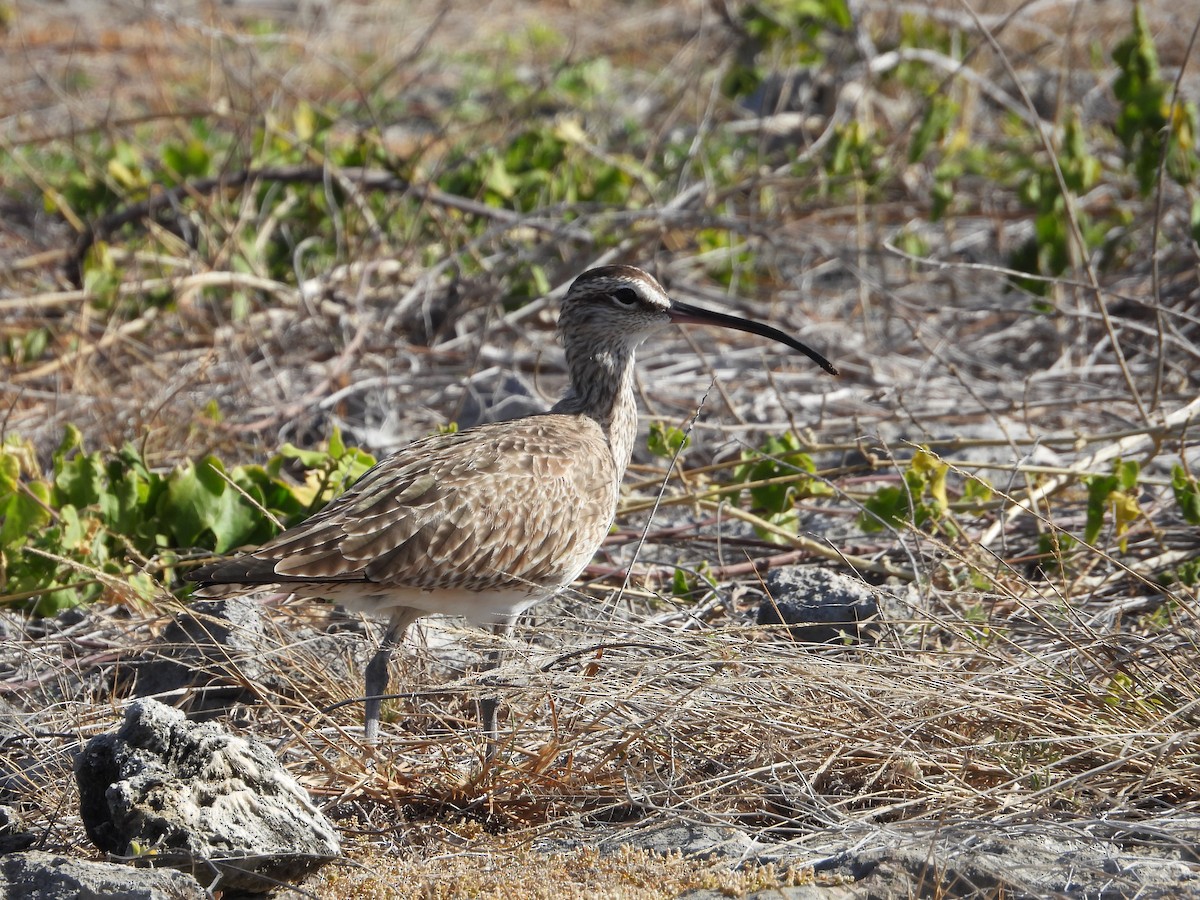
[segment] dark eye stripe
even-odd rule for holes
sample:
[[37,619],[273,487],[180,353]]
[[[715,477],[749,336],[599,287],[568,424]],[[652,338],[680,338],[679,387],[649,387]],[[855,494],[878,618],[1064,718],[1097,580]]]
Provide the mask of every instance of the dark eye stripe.
[[637,292],[631,288],[626,287],[617,289],[612,292],[612,297],[620,303],[627,305],[632,305],[637,303],[639,299]]

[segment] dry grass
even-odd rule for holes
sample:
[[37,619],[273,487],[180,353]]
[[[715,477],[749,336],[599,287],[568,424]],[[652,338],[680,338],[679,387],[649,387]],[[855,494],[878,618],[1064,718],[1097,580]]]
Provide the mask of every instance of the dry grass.
[[[489,765],[472,723],[480,682],[434,631],[412,651],[375,756],[359,743],[359,671],[368,643],[349,634],[335,658],[312,638],[328,629],[327,610],[304,604],[269,608],[259,650],[227,661],[257,702],[231,715],[232,724],[269,742],[344,829],[350,862],[307,885],[317,896],[673,896],[697,886],[737,893],[805,881],[805,871],[588,849],[598,834],[614,839],[653,822],[726,824],[798,857],[885,831],[931,836],[952,825],[1058,825],[1081,833],[1180,841],[1200,816],[1200,640],[1197,588],[1170,575],[1200,551],[1168,488],[1172,464],[1200,465],[1193,438],[1200,370],[1200,293],[1183,189],[1167,184],[1141,204],[1107,183],[1074,200],[1077,220],[1123,202],[1131,212],[1115,261],[1078,255],[1036,312],[1029,297],[1003,288],[1007,255],[1032,230],[1016,194],[983,177],[963,177],[956,212],[932,224],[929,170],[910,163],[880,197],[795,175],[767,133],[732,185],[721,171],[654,183],[641,170],[667,151],[725,140],[749,118],[710,90],[733,45],[718,16],[697,4],[622,4],[620,18],[559,3],[492,5],[485,16],[433,2],[406,6],[403,28],[387,3],[345,4],[269,26],[216,6],[149,18],[118,4],[110,25],[89,30],[20,3],[4,37],[4,64],[31,72],[0,103],[4,222],[0,226],[0,338],[46,329],[49,351],[3,370],[3,430],[52,449],[65,423],[79,424],[94,447],[132,441],[159,466],[214,451],[229,461],[261,460],[283,440],[314,444],[335,424],[378,452],[436,428],[516,374],[542,399],[563,386],[549,301],[503,306],[506,292],[538,264],[556,288],[591,262],[616,258],[658,267],[679,294],[749,311],[800,332],[844,372],[837,382],[741,338],[692,332],[658,340],[643,353],[641,391],[649,415],[683,428],[707,398],[677,467],[640,452],[621,516],[587,586],[536,611],[498,677],[508,710],[504,751]],[[144,608],[114,593],[111,606],[49,624],[6,613],[3,694],[14,718],[0,745],[5,801],[18,802],[45,846],[86,852],[69,764],[80,742],[115,725],[138,667],[177,607]],[[99,229],[117,280],[106,302],[70,280],[87,227],[41,210],[39,195],[64,174],[53,153],[93,168],[95,144],[122,140],[153,153],[163,140],[186,140],[197,115],[226,135],[221,173],[244,173],[258,134],[304,149],[303,178],[182,191],[151,220]],[[928,11],[970,43],[975,81],[946,74],[964,109],[964,140],[1001,142],[1008,128],[995,97],[1050,123],[1082,99],[1071,84],[1095,46],[1110,46],[1128,26],[1060,3],[1005,24],[1006,3],[981,10],[1005,55],[996,55],[958,4]],[[530,121],[595,124],[594,162],[612,157],[602,141],[631,118],[646,158],[619,158],[633,177],[628,208],[562,202],[515,214],[436,188],[457,147],[503,145]],[[875,645],[813,648],[746,623],[762,592],[758,571],[785,560],[854,569],[889,593],[887,634]],[[832,494],[802,502],[802,538],[764,539],[721,486],[743,450],[788,428],[805,438]],[[968,476],[985,476],[997,491],[987,504],[955,503],[941,527],[862,531],[856,517],[881,487],[898,485],[916,444],[949,462],[952,500]],[[1140,461],[1139,510],[1130,530],[1047,555],[1057,538],[1084,531],[1087,475],[1107,475],[1115,458]],[[828,123],[860,122],[879,135],[906,135],[920,118],[911,98],[886,85],[855,105],[847,94],[797,140],[794,156],[820,152]],[[512,107],[480,72],[551,85],[562,60],[611,59],[610,81],[581,113],[550,91]],[[295,118],[302,102],[395,157],[398,172],[338,169]],[[1199,8],[1148,3],[1164,65],[1181,64]],[[305,232],[288,214],[313,201],[303,182],[326,177],[329,200]],[[712,573],[721,589],[673,597],[675,567]],[[890,4],[864,5],[876,38],[902,27]],[[841,84],[862,84],[862,62],[847,39]],[[1007,63],[1028,83],[1059,87],[1024,99],[1006,75]],[[721,287],[716,267],[754,287],[752,299]],[[710,244],[713,233],[727,234],[748,256]],[[485,639],[452,630],[455,647]],[[633,583],[617,595],[636,552]]]

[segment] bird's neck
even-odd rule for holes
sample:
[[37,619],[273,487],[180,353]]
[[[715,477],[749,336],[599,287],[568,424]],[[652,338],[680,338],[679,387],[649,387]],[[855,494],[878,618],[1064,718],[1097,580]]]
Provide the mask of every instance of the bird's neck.
[[609,443],[619,478],[630,461],[637,428],[637,411],[634,384],[633,352],[604,347],[594,347],[580,352],[568,352],[567,359],[571,382],[568,392],[554,407],[552,412],[590,417],[599,424]]

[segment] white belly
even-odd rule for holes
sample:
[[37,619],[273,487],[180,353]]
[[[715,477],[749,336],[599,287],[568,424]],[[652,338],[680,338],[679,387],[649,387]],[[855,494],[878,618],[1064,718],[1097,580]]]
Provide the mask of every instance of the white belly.
[[486,627],[510,622],[526,610],[550,595],[554,592],[502,591],[476,592],[452,588],[429,590],[404,590],[380,588],[376,593],[363,584],[325,592],[321,595],[354,611],[381,618],[389,617],[394,609],[409,608],[420,611],[422,615],[437,614],[465,617],[473,626]]

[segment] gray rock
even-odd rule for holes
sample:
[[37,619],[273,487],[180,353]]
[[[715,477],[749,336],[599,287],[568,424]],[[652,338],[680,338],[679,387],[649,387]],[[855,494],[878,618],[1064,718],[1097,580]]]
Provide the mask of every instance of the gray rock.
[[8,854],[0,859],[0,897],[22,898],[26,900],[193,900],[203,900],[209,895],[192,876],[173,869],[135,868],[125,864],[78,860],[55,854],[37,851]]
[[1157,835],[1154,846],[1144,846],[1137,852],[1122,846],[1123,840],[1116,834],[1096,838],[1069,823],[1003,827],[980,822],[949,827],[936,833],[879,831],[877,840],[859,840],[813,864],[818,876],[852,882],[856,896],[890,900],[918,896],[1039,898],[1048,896],[1112,898],[1134,897],[1163,899],[1200,895],[1200,873],[1195,870],[1194,854],[1181,852],[1180,843]]
[[758,625],[789,625],[788,631],[795,640],[810,643],[841,643],[877,638],[879,630],[879,599],[875,589],[856,579],[825,569],[800,566],[773,569],[767,574],[765,585],[768,595],[758,608],[756,619]]
[[265,615],[262,603],[254,597],[232,596],[227,598],[199,600],[173,619],[139,667],[134,696],[161,699],[183,707],[191,718],[202,721],[230,711],[235,705],[256,703],[259,691],[285,697],[295,694],[297,681],[291,676],[306,659],[320,658],[326,677],[350,681],[360,676],[351,674],[347,661],[358,644],[365,650],[369,642],[356,633],[323,634],[306,628],[295,632],[283,629]]
[[252,702],[254,698],[247,684],[261,682],[266,674],[263,663],[263,623],[260,604],[244,596],[197,601],[171,621],[139,670],[134,695],[138,697],[169,696],[175,693],[186,693],[189,713],[201,718],[226,711],[236,703]]
[[545,411],[546,404],[538,399],[524,379],[513,373],[490,373],[485,377],[475,377],[466,385],[466,392],[456,419],[458,426],[463,429],[486,423],[504,421]]
[[[815,883],[767,889],[746,895],[757,900],[907,900],[912,897],[1029,898],[1055,897],[1106,900],[1125,898],[1169,900],[1180,897],[1200,897],[1200,818],[1163,818],[1142,828],[1126,823],[1105,827],[1090,819],[1085,827],[1073,821],[998,825],[982,821],[961,822],[931,830],[867,826],[804,832],[800,846],[787,841],[776,843],[730,826],[678,821],[624,827],[598,841],[586,841],[608,854],[626,845],[661,854],[675,852],[735,868],[748,863],[813,869]],[[697,888],[680,895],[687,900],[719,900],[728,895],[716,888]],[[553,843],[550,852],[562,852],[580,846],[579,841]]]
[[192,723],[180,712],[150,699],[131,704],[123,726],[115,733],[92,738],[74,763],[81,801],[81,815],[90,840],[103,851],[126,856],[152,855],[156,862],[190,871],[206,882],[218,871],[220,889],[265,892],[283,881],[298,879],[341,853],[335,829],[263,743],[225,733],[217,725]]
[[36,840],[36,836],[30,832],[24,830],[21,820],[16,810],[8,806],[0,806],[0,854],[6,854],[27,849]]

